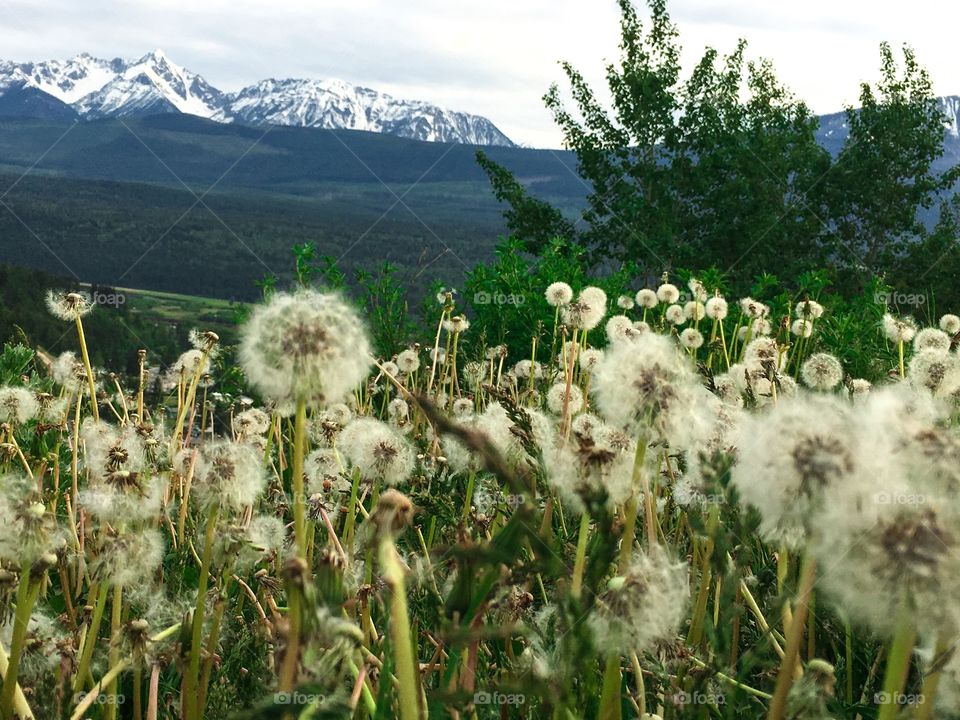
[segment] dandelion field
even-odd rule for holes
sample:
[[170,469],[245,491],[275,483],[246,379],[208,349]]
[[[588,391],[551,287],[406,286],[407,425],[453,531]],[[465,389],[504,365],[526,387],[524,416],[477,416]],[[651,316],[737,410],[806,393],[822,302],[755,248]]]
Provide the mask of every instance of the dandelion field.
[[959,317],[947,314],[931,327],[887,313],[876,328],[887,347],[888,378],[875,382],[853,377],[825,343],[832,308],[806,296],[783,312],[755,299],[730,300],[698,280],[662,284],[613,298],[598,287],[553,282],[541,290],[553,320],[520,357],[481,341],[450,291],[437,294],[432,327],[420,342],[388,357],[376,355],[367,318],[343,295],[315,290],[273,291],[248,316],[235,349],[201,328],[177,362],[158,375],[143,351],[138,375],[92,367],[82,325],[92,306],[83,293],[51,293],[48,309],[76,336],[76,350],[55,357],[9,344],[0,357],[0,580],[3,613],[0,712],[4,718],[662,718],[942,718],[960,708],[956,584],[960,578],[960,440],[955,423],[960,392]]

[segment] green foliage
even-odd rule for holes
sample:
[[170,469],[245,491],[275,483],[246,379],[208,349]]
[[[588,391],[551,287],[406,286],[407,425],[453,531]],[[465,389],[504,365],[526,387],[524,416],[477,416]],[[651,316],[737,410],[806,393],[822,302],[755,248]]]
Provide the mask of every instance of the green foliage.
[[842,272],[844,291],[859,292],[870,275],[897,274],[919,266],[929,291],[950,292],[952,285],[926,262],[953,250],[955,223],[945,202],[940,225],[931,233],[923,222],[960,176],[960,168],[937,174],[943,153],[943,118],[928,77],[909,48],[904,48],[902,69],[887,44],[881,46],[881,78],[876,87],[862,85],[860,109],[847,109],[848,137],[835,158],[817,142],[819,119],[778,81],[770,61],[746,61],[744,39],[725,57],[709,46],[685,80],[681,78],[678,30],[669,17],[666,0],[649,0],[649,18],[641,19],[630,0],[621,0],[620,59],[606,66],[606,82],[613,105],[605,107],[582,74],[568,63],[561,64],[569,86],[569,97],[554,84],[543,99],[577,158],[579,175],[591,187],[581,229],[557,223],[558,213],[531,196],[505,170],[486,166],[497,198],[510,204],[505,215],[512,233],[537,245],[546,232],[585,246],[594,265],[614,259],[635,261],[648,277],[682,266],[700,273],[711,265],[720,269],[734,291],[745,293],[753,277],[774,270],[784,278],[830,264]]

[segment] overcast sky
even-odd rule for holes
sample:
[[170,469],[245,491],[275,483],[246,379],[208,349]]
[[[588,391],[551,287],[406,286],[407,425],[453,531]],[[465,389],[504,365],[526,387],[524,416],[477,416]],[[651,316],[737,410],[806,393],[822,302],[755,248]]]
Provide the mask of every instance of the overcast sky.
[[[338,78],[400,96],[423,100],[487,116],[516,141],[540,147],[558,147],[562,141],[540,99],[551,82],[562,80],[557,60],[569,60],[590,79],[601,84],[604,61],[617,58],[618,14],[614,0],[487,0],[483,3],[460,0],[286,0],[275,2],[244,0],[0,0],[0,58],[14,60],[65,58],[82,51],[105,57],[137,57],[157,47],[222,90],[233,90],[266,77]],[[877,79],[879,41],[911,44],[931,72],[938,94],[960,94],[960,72],[956,44],[960,5],[944,0],[913,0],[909,3],[886,0],[673,0],[668,7],[681,32],[685,68],[691,67],[707,44],[728,52],[740,36],[749,40],[748,56],[772,58],[782,81],[819,113],[835,111],[856,100],[860,81]]]

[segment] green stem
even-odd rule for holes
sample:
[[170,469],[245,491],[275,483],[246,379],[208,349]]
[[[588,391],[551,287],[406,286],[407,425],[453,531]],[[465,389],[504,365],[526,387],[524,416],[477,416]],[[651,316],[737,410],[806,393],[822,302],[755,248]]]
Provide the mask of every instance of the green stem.
[[894,636],[890,645],[884,679],[878,720],[893,720],[898,714],[900,707],[900,700],[907,680],[915,637],[915,631],[912,623],[909,605],[904,599],[900,604],[900,609]]
[[207,519],[195,610],[194,611],[188,671],[184,680],[185,720],[199,720],[198,709],[198,687],[203,625],[215,531],[219,514],[219,505],[213,505],[210,509]]
[[17,591],[16,606],[10,652],[0,700],[0,715],[6,720],[11,720],[15,717],[13,713],[15,695],[18,685],[19,666],[33,608],[40,590],[41,582],[32,582],[29,576],[29,569],[25,568]]
[[794,679],[794,673],[798,666],[799,652],[805,625],[809,597],[815,581],[816,571],[816,561],[809,555],[804,555],[796,605],[788,631],[784,653],[778,673],[774,695],[769,707],[767,720],[781,720],[785,718],[787,698]]
[[80,692],[86,680],[94,648],[96,644],[109,590],[108,586],[104,583],[99,588],[89,628],[86,633],[82,653],[74,683],[74,692]]
[[390,630],[396,666],[396,674],[399,682],[400,720],[419,720],[417,673],[415,663],[414,646],[410,628],[403,569],[391,539],[387,537],[380,540],[379,558],[384,577],[391,589],[390,606]]
[[297,400],[294,436],[294,452],[292,468],[292,485],[294,496],[294,528],[299,558],[306,558],[307,552],[307,540],[305,528],[305,504],[303,471],[306,440],[306,402],[302,399]]
[[621,720],[622,716],[621,703],[621,671],[619,655],[614,655],[608,658],[604,672],[600,707],[598,716],[599,720]]
[[[109,666],[113,666],[119,661],[121,616],[122,610],[122,586],[118,584],[114,586],[111,609],[111,639],[108,660]],[[107,688],[109,700],[106,711],[107,720],[115,720],[117,709],[117,687],[116,678],[110,682]]]
[[76,323],[78,338],[82,360],[87,378],[90,395],[91,412],[95,421],[99,421],[99,416],[94,377],[90,361],[83,328],[82,320],[77,316]]
[[571,592],[574,598],[580,598],[582,593],[582,587],[586,556],[587,543],[589,535],[589,529],[591,520],[588,512],[584,511],[581,516],[575,562],[571,587]]

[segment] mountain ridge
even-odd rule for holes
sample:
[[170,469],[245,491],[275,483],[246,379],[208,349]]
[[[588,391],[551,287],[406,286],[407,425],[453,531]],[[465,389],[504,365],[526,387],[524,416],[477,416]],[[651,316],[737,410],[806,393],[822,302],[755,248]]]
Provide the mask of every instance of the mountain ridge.
[[[189,114],[219,122],[261,126],[272,125],[372,131],[417,140],[496,146],[516,145],[486,117],[448,109],[422,100],[406,100],[337,79],[267,78],[233,92],[223,92],[199,75],[173,62],[160,48],[134,60],[116,58],[108,60],[81,53],[69,59],[19,63],[0,60],[0,99],[13,91],[18,98],[28,89],[20,116],[61,120],[72,111],[82,120],[149,116],[155,114]],[[4,116],[14,115],[15,105],[8,97]]]

